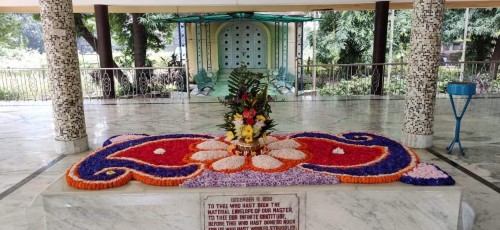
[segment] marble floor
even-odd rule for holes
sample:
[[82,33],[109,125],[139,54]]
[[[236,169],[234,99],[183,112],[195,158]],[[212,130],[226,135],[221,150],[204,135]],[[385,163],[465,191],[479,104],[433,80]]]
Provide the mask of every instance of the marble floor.
[[[0,102],[0,201],[0,229],[42,229],[35,210],[40,207],[39,201],[32,202],[38,193],[63,174],[70,165],[82,157],[85,153],[59,157],[53,150],[54,133],[53,128],[52,107],[50,102]],[[500,98],[477,98],[473,100],[462,122],[461,136],[467,154],[463,157],[456,151],[451,155],[446,154],[445,148],[454,136],[454,120],[448,99],[440,97],[437,101],[435,116],[435,146],[429,150],[417,150],[422,161],[435,163],[450,173],[465,190],[463,199],[471,205],[476,214],[474,229],[497,229],[500,224],[500,196],[499,192],[500,182],[500,133],[498,127],[500,120]],[[126,133],[145,133],[152,134],[175,133],[222,133],[215,125],[221,122],[226,109],[212,97],[194,97],[189,100],[180,99],[100,100],[85,101],[86,124],[91,148],[98,148],[109,136]],[[319,130],[335,133],[350,131],[370,131],[380,133],[400,141],[403,117],[404,99],[393,97],[389,98],[385,97],[305,97],[295,98],[291,97],[272,104],[273,111],[272,116],[277,121],[276,132],[311,131]],[[441,159],[440,157],[457,164],[467,171],[480,177],[481,182]],[[459,100],[458,104],[463,104],[463,100]]]

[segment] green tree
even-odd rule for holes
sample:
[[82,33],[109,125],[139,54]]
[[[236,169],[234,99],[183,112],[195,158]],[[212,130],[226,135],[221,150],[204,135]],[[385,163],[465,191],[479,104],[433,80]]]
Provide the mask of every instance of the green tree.
[[[411,34],[411,24],[412,10],[395,10],[395,16],[393,46],[393,60],[400,60],[405,59],[408,55],[408,50],[410,42]],[[388,27],[390,31],[390,23]],[[385,59],[388,60],[388,58]]]
[[135,67],[151,66],[151,62],[146,57],[147,50],[159,51],[169,44],[173,36],[173,31],[176,27],[176,24],[169,23],[165,23],[165,19],[172,17],[172,14],[133,13],[135,14],[110,14],[110,25],[113,38],[122,49],[123,55],[120,59],[121,63],[126,66],[132,66],[133,62]]
[[[367,54],[371,48],[371,43],[373,39],[373,31],[374,25],[373,23],[374,11],[329,11],[322,13],[317,38],[318,61],[321,63],[354,63],[365,62],[369,57]],[[312,45],[312,37],[309,35],[309,40]]]
[[36,50],[41,53],[45,52],[44,46],[43,33],[42,26],[40,22],[34,19],[32,14],[16,14],[16,17],[19,22],[21,22],[21,27],[23,39],[27,42],[26,44],[28,49]]
[[[483,61],[487,60],[496,61],[500,61],[500,8],[493,8],[485,9],[480,8],[476,9],[470,9],[469,13],[468,34],[467,40],[466,61]],[[465,10],[463,9],[445,10],[445,16],[443,40],[446,44],[456,40],[463,40],[464,26],[464,20]],[[493,64],[490,70],[493,77],[496,76],[498,72],[498,66]]]
[[[331,11],[325,12],[321,15],[322,20],[320,24],[317,41],[318,57],[319,62],[324,63],[336,63],[343,64],[372,62],[372,56],[374,33],[374,11]],[[411,26],[411,10],[397,10],[395,13],[394,42],[393,46],[395,57],[406,57],[410,40]],[[312,45],[312,36],[307,37]]]
[[24,46],[24,42],[22,38],[22,31],[20,28],[21,22],[17,21],[14,14],[0,14],[0,51],[5,48],[13,48],[17,47],[21,45]]
[[[118,46],[122,48],[122,56],[116,60],[123,66],[131,68],[133,62],[135,67],[142,67],[151,66],[149,61],[146,58],[146,52],[148,48],[155,51],[162,49],[168,44],[173,35],[173,31],[174,25],[162,22],[166,18],[171,16],[167,14],[109,14],[111,35]],[[96,52],[98,51],[97,43],[97,39],[94,35],[95,27],[95,18],[93,14],[75,14],[75,19],[77,34],[85,39]],[[118,71],[118,76],[116,76],[120,83],[124,79],[122,71]],[[113,60],[113,67],[118,67],[117,63]]]
[[[500,33],[500,8],[491,8],[489,9],[470,9],[469,14],[468,32],[466,56],[466,60],[474,61],[495,60],[500,60]],[[445,17],[443,37],[443,42],[448,43],[458,40],[463,40],[465,9],[453,9],[445,11]],[[497,56],[493,56],[494,52]]]

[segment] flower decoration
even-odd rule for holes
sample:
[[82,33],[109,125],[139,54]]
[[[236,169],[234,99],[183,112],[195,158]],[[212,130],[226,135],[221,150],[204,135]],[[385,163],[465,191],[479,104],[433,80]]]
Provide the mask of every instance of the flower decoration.
[[246,170],[229,174],[221,172],[216,172],[208,169],[200,176],[184,182],[179,186],[190,188],[209,187],[240,187],[263,186],[282,186],[305,185],[324,185],[328,184],[331,185],[339,183],[338,177],[326,175],[321,173],[309,172],[295,168],[291,168],[290,170],[274,173],[268,173],[258,172],[250,170]]
[[224,128],[227,132],[227,140],[239,139],[243,140],[247,143],[253,142],[258,139],[270,133],[274,125],[274,121],[270,118],[271,108],[269,104],[269,98],[267,94],[268,87],[268,83],[260,83],[264,76],[260,73],[253,73],[247,70],[245,66],[233,70],[230,75],[229,86],[229,95],[220,101],[231,110],[224,116],[225,123],[218,126]]
[[104,140],[103,146],[108,146],[106,145],[114,144],[131,140],[138,139],[149,136],[150,135],[144,134],[123,134],[119,135],[116,135],[109,138],[105,141]]
[[[171,186],[178,185],[186,180],[193,178],[202,173],[204,169],[204,165],[199,163],[185,163],[182,158],[191,152],[189,146],[194,145],[213,138],[213,136],[192,134],[172,134],[174,135],[148,136],[110,144],[96,150],[89,155],[70,167],[66,173],[66,180],[68,184],[75,188],[92,190],[104,189],[121,186],[127,183],[132,179],[140,181],[147,184],[161,186]],[[164,154],[155,154],[160,152]]]
[[345,152],[342,148],[338,147],[336,148],[331,152],[334,154],[345,154]]
[[[302,132],[282,136],[262,134],[262,138],[256,139],[262,148],[260,154],[242,154],[244,150],[235,147],[235,143],[241,144],[241,141],[228,141],[219,136],[196,134],[175,134],[155,136],[139,135],[121,135],[107,140],[108,144],[96,150],[72,166],[66,173],[67,183],[73,187],[83,189],[103,189],[121,186],[133,179],[147,184],[161,186],[173,186],[180,185],[188,187],[239,186],[273,186],[319,184],[332,184],[340,182],[355,183],[384,183],[396,181],[417,185],[451,185],[455,183],[452,177],[435,165],[419,163],[417,154],[394,140],[373,133],[354,132],[337,135],[315,132]],[[247,113],[243,112],[235,117],[243,119],[253,115],[257,124],[261,119],[256,109],[254,114],[249,108]],[[256,129],[247,123],[239,132],[247,134]]]
[[404,183],[416,185],[425,185],[429,186],[444,185],[454,185],[455,183],[454,179],[445,172],[435,165],[427,163],[420,163],[411,171],[406,173],[401,177],[400,182]]
[[311,156],[307,153],[302,151],[303,146],[299,143],[291,139],[279,139],[270,135],[266,140],[260,139],[264,147],[265,154],[259,155],[253,154],[248,157],[238,154],[234,144],[220,140],[209,140],[196,145],[196,149],[200,150],[184,159],[186,162],[195,163],[204,163],[209,168],[217,172],[221,172],[232,173],[247,170],[262,172],[280,172],[285,171],[298,164],[306,161]]
[[[291,138],[306,145],[305,151],[309,151],[312,155],[311,159],[297,166],[306,170],[324,173],[337,176],[341,182],[350,183],[386,183],[400,180],[401,176],[405,173],[413,169],[418,163],[418,156],[412,151],[393,140],[380,135],[361,132],[357,132],[345,133],[337,136],[325,133],[304,132],[291,135]],[[344,154],[334,154],[333,150],[339,147],[344,150]]]

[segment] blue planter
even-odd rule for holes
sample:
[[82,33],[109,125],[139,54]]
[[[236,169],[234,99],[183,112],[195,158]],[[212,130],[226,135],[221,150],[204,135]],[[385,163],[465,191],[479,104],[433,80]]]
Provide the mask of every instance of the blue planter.
[[476,94],[476,84],[471,82],[449,82],[447,86],[447,90],[448,94],[453,95],[472,95]]
[[[456,121],[455,136],[451,143],[447,148],[449,155],[452,151],[455,143],[458,143],[460,152],[464,155],[464,150],[461,143],[459,133],[460,135],[460,130],[461,120],[465,112],[472,97],[472,95],[476,94],[476,84],[471,82],[450,82],[447,86],[447,91],[449,95],[453,111]],[[463,95],[468,96],[466,102],[460,115],[457,115],[455,104],[453,99],[453,95]]]

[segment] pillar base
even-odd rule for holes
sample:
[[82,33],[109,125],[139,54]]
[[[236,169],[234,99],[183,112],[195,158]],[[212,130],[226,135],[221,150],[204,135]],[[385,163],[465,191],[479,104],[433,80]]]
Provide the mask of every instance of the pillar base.
[[65,141],[55,140],[55,144],[56,152],[59,154],[71,154],[80,153],[89,150],[89,148],[88,139],[86,135],[85,137],[78,139],[69,141]]
[[432,146],[433,144],[433,135],[422,135],[414,134],[403,132],[402,135],[402,141],[403,145],[413,148],[428,148]]

